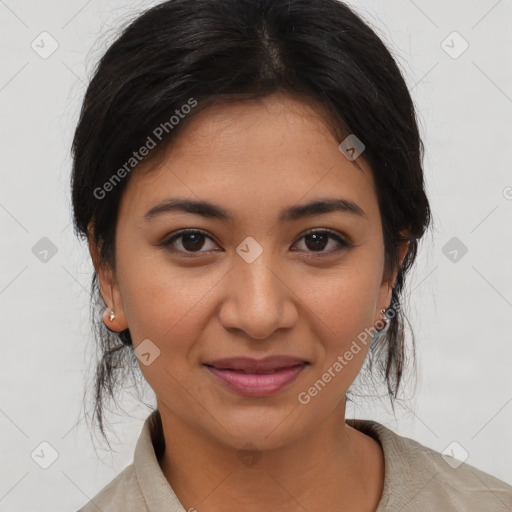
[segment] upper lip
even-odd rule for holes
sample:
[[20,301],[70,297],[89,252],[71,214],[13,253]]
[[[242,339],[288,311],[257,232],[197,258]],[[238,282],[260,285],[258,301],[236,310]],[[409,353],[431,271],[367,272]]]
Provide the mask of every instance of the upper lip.
[[269,371],[278,369],[291,367],[299,364],[310,363],[307,361],[298,357],[282,355],[276,355],[272,356],[268,356],[262,359],[257,359],[246,357],[233,357],[204,362],[203,364],[220,369],[243,370],[248,372],[251,371]]

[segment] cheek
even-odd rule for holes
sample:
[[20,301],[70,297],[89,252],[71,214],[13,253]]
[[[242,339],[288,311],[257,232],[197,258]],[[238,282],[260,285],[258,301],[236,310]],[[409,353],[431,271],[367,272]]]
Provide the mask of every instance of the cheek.
[[158,397],[166,397],[173,402],[177,401],[175,397],[182,396],[184,383],[189,382],[185,387],[190,388],[190,372],[192,367],[198,364],[197,344],[206,328],[212,313],[209,304],[212,290],[219,281],[211,275],[195,275],[188,270],[174,268],[160,263],[142,268],[133,274],[138,277],[126,280],[123,290],[127,298],[125,311],[136,354],[147,350],[141,346],[138,352],[137,348],[143,340],[150,339],[152,344],[144,343],[159,355],[146,366],[142,358],[138,359],[140,369],[146,381]]
[[379,293],[381,272],[378,266],[363,258],[359,258],[353,264],[349,264],[321,277],[307,282],[303,294],[305,305],[315,314],[311,317],[315,321],[322,333],[318,338],[326,341],[327,345],[339,349],[357,337],[366,328],[373,326],[375,319],[375,310]]
[[163,352],[172,343],[172,353],[179,353],[190,345],[192,338],[197,336],[203,327],[200,322],[207,320],[206,304],[220,277],[206,267],[186,268],[176,266],[163,255],[153,249],[154,254],[149,258],[132,253],[130,258],[119,259],[118,270],[122,284],[123,305],[135,348],[143,340],[149,337]]
[[379,272],[374,271],[371,266],[359,259],[359,265],[348,265],[343,270],[339,269],[327,279],[319,279],[308,282],[305,304],[310,326],[314,331],[314,336],[318,341],[316,355],[317,366],[311,368],[311,373],[305,382],[298,397],[300,404],[307,404],[308,414],[322,416],[326,410],[331,410],[345,394],[361,370],[368,352],[373,331],[375,308],[379,285]]

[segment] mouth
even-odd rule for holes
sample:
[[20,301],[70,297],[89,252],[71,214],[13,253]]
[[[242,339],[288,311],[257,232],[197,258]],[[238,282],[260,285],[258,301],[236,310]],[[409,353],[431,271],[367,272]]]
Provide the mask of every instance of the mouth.
[[239,371],[247,373],[270,373],[301,364],[311,364],[306,360],[295,356],[277,355],[272,356],[268,356],[262,359],[256,359],[243,356],[219,359],[214,361],[207,361],[203,363],[204,365],[223,370],[228,370]]
[[[218,370],[222,370],[229,371],[246,374],[261,375],[266,375],[275,373],[279,372],[288,368],[292,368],[299,365],[296,365],[288,367],[283,367],[265,371],[261,370],[258,371],[254,370],[237,369],[229,368],[220,368],[208,365],[204,365]],[[305,363],[299,363],[302,364],[307,364]]]
[[291,385],[311,362],[296,358],[274,357],[261,360],[257,360],[245,358],[232,358],[228,360],[221,360],[211,363],[203,363],[203,365],[215,379],[219,383],[224,387],[242,396],[257,397],[269,396],[278,393]]

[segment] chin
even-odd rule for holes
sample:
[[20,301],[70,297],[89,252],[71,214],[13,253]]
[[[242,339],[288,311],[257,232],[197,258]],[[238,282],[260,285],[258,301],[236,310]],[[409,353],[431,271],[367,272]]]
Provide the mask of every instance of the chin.
[[[290,422],[292,415],[287,412],[271,414],[264,414],[255,410],[253,414],[245,412],[231,418],[231,423],[230,418],[226,413],[223,417],[222,428],[217,424],[216,433],[222,437],[219,440],[237,450],[250,449],[257,449],[261,451],[281,448],[301,438],[305,433],[298,430],[299,425],[295,422]],[[252,448],[246,446],[251,444]]]

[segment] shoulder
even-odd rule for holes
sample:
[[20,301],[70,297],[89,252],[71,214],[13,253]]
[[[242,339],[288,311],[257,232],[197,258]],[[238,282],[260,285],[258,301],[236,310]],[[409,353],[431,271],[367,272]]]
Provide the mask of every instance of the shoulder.
[[148,510],[143,496],[139,491],[134,465],[133,463],[128,466],[109,483],[77,512],[113,512],[117,511],[130,512],[140,512]]
[[152,413],[145,421],[135,447],[133,462],[121,472],[97,494],[77,512],[151,512],[163,510],[170,512],[183,512],[184,510],[173,490],[166,479],[160,467],[158,458],[165,446],[158,409]]
[[512,507],[512,486],[503,481],[472,466],[442,454],[412,439],[397,434],[382,424],[369,420],[346,420],[349,425],[378,440],[383,448],[385,463],[385,477],[383,494],[377,512],[384,512],[388,510],[415,511],[445,510],[454,511],[483,510],[488,511],[510,511]]

